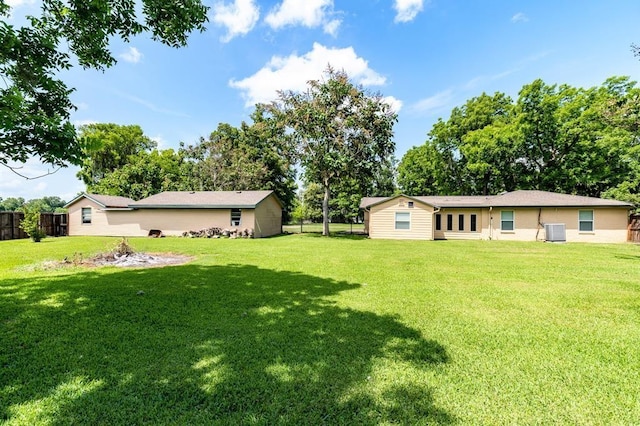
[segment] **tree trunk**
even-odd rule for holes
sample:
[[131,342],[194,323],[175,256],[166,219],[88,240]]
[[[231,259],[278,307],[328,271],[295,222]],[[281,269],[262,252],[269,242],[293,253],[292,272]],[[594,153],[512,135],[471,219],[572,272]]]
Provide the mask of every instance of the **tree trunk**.
[[330,189],[328,179],[324,179],[323,184],[324,189],[323,208],[323,229],[322,236],[329,236],[329,211]]

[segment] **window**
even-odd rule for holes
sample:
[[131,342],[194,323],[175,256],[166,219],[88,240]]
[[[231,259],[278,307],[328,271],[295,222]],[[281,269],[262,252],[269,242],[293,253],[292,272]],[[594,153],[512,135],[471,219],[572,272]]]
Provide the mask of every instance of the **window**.
[[410,229],[410,213],[408,212],[396,212],[395,215],[395,229]]
[[452,231],[453,229],[453,215],[451,214],[447,214],[447,231]]
[[231,226],[240,226],[241,222],[241,210],[239,209],[231,209]]
[[93,210],[89,207],[85,207],[87,208],[82,208],[81,212],[82,218],[82,224],[91,224],[92,218],[92,214],[91,210]]
[[594,214],[593,210],[579,210],[579,232],[593,232],[594,228]]
[[470,217],[470,231],[473,232],[477,232],[477,215],[475,214],[471,214]]
[[408,204],[408,208],[413,208],[414,206],[414,202],[412,201],[410,201],[406,204]]
[[438,232],[439,231],[442,229],[442,225],[441,214],[436,214],[435,217],[436,222],[435,223],[435,228]]
[[501,230],[504,231],[514,231],[515,227],[514,215],[514,211],[501,211]]
[[458,229],[460,231],[464,231],[464,214],[459,214]]

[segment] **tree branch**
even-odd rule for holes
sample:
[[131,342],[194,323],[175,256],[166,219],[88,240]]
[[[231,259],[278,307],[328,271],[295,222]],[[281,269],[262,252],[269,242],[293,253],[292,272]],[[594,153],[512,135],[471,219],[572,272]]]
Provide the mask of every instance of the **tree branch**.
[[12,172],[17,175],[27,180],[33,180],[37,179],[57,173],[62,167],[62,166],[59,167],[52,171],[48,171],[44,174],[37,176],[31,177],[20,173],[15,169],[19,169],[23,168],[23,166],[17,167],[11,166],[7,164],[0,162],[0,166],[1,165],[7,168]]

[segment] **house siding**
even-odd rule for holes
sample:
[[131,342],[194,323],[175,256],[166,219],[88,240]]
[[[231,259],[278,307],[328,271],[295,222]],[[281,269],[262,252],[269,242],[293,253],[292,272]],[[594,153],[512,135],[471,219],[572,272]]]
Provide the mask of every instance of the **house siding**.
[[[367,226],[370,238],[385,239],[410,239],[429,240],[433,239],[433,230],[432,226],[433,218],[433,208],[425,204],[403,197],[398,197],[372,207],[368,219]],[[410,229],[395,229],[395,222],[396,212],[410,213]],[[414,208],[407,207],[410,201],[414,202]]]
[[277,235],[282,232],[282,207],[274,196],[270,196],[257,205],[255,211],[255,215],[254,226],[256,237],[263,237]]
[[[493,208],[492,215],[493,229],[487,230],[490,238],[498,240],[545,241],[544,223],[564,223],[566,228],[566,242],[618,243],[627,241],[628,210],[621,208],[593,208],[589,207],[571,208]],[[594,231],[586,232],[579,231],[579,210],[592,210],[594,214]],[[515,231],[504,231],[500,230],[501,222],[501,214],[503,210],[514,211]]]
[[[68,223],[68,235],[72,236],[76,235],[97,236],[102,236],[107,235],[103,232],[108,226],[107,212],[104,211],[100,205],[86,198],[81,198],[72,205],[68,207],[69,220]],[[91,224],[82,224],[82,208],[91,208]],[[112,234],[117,235],[129,236],[129,234]]]
[[[434,214],[434,239],[461,240],[476,240],[483,239],[483,228],[488,228],[488,210],[478,209],[454,209],[444,208]],[[440,214],[442,218],[442,225],[440,230],[435,230],[435,214]],[[452,213],[453,219],[453,229],[450,231],[447,230],[447,215]],[[476,231],[471,233],[471,215],[476,214]],[[459,216],[464,215],[464,230],[459,231]]]
[[[607,200],[541,191],[515,191],[491,197],[437,196],[414,197],[403,195],[386,198],[379,197],[363,198],[360,206],[365,209],[365,231],[372,238],[407,239],[469,239],[535,241],[546,241],[544,224],[565,224],[566,242],[615,243],[627,242],[627,232],[630,204],[613,200]],[[411,212],[411,229],[395,229],[395,216],[396,212]],[[502,214],[506,211],[513,212],[513,229],[502,229]],[[583,222],[593,222],[593,229],[588,231],[580,231],[580,211],[590,211],[583,218]],[[471,232],[471,215],[476,215],[476,231]],[[438,213],[441,219],[441,229],[435,230]],[[448,229],[448,215],[451,215],[451,229]],[[414,209],[408,208],[408,201],[413,201]],[[535,207],[536,204],[549,205],[554,207]],[[460,216],[463,216],[463,226],[460,230]],[[515,206],[508,206],[513,202]]]
[[[154,229],[161,230],[166,236],[179,236],[186,231],[217,227],[224,229],[237,229],[254,228],[256,237],[263,237],[281,233],[281,207],[272,194],[258,205],[258,213],[252,208],[242,209],[241,222],[240,226],[231,227],[231,209],[191,209],[187,208],[123,210],[104,210],[101,206],[86,198],[81,198],[76,202],[68,207],[69,215],[68,235],[73,236],[147,236],[150,230]],[[92,224],[82,224],[82,207],[92,207]]]

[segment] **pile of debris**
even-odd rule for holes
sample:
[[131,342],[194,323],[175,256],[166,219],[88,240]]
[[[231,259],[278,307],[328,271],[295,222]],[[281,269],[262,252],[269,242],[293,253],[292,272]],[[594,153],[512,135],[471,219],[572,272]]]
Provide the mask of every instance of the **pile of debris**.
[[224,237],[233,239],[236,238],[254,238],[254,228],[245,228],[241,230],[236,228],[230,229],[224,229],[217,227],[212,227],[210,228],[203,229],[196,231],[191,230],[187,232],[183,232],[182,236],[192,238],[217,238]]
[[90,259],[84,260],[81,253],[75,253],[72,258],[65,257],[62,264],[78,266],[106,266],[131,267],[153,267],[182,264],[192,259],[188,256],[173,254],[152,254],[137,252],[130,246],[127,240],[124,237],[114,248],[107,252],[96,255]]
[[104,265],[123,267],[147,267],[171,265],[182,264],[189,260],[189,257],[178,255],[165,255],[141,253],[135,253],[119,255],[114,253],[108,253],[106,254],[99,255],[91,259],[90,264],[97,266],[106,266]]

